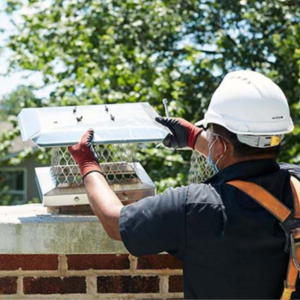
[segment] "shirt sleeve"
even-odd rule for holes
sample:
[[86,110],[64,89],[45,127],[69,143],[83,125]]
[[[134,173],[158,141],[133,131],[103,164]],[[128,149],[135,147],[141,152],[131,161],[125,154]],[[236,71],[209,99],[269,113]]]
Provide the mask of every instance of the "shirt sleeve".
[[164,193],[154,196],[145,198],[135,203],[123,207],[121,212],[119,225],[120,227],[120,233],[124,244],[128,251],[135,256],[159,253],[165,251],[173,255],[182,260],[184,255],[185,247],[185,206],[187,195],[187,187],[181,187],[179,188],[168,188]]

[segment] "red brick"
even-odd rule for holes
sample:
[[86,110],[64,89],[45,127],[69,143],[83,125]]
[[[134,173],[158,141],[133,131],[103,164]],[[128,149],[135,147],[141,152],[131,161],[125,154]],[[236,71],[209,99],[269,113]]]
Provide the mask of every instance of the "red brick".
[[0,255],[0,270],[16,270],[20,268],[23,270],[57,270],[58,268],[58,256],[56,255]]
[[138,259],[137,268],[140,269],[182,269],[182,265],[181,261],[180,261],[173,256],[169,255],[162,254],[158,255],[152,255],[140,256]]
[[58,277],[27,277],[23,279],[23,290],[25,294],[67,294],[86,293],[86,277],[66,277],[62,278]]
[[68,255],[68,270],[77,270],[100,269],[113,270],[122,269],[129,269],[130,266],[130,262],[127,254],[121,255],[106,254],[104,255]]
[[17,277],[0,277],[0,295],[6,294],[4,295],[12,294],[16,294],[17,292]]
[[97,279],[97,289],[98,293],[159,293],[159,278],[156,276],[133,276],[135,277],[127,276],[99,276]]
[[183,292],[183,276],[179,275],[169,276],[169,292]]

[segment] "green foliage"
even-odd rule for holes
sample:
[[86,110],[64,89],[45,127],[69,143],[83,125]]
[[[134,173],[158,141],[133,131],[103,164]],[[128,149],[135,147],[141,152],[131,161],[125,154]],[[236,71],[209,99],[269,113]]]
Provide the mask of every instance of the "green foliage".
[[[213,92],[222,78],[228,71],[245,68],[260,71],[273,79],[284,91],[287,96],[296,127],[295,132],[285,138],[281,159],[290,162],[300,162],[300,142],[298,137],[300,129],[299,85],[300,51],[300,13],[298,1],[284,0],[262,1],[252,0],[228,1],[206,0],[129,0],[125,1],[111,0],[102,1],[90,0],[73,1],[63,0],[42,1],[38,0],[29,0],[26,12],[22,14],[22,22],[18,23],[15,32],[10,36],[8,47],[15,53],[10,62],[10,70],[26,70],[42,72],[45,85],[52,84],[55,88],[48,99],[44,99],[43,104],[51,106],[146,101],[150,102],[160,114],[164,114],[162,102],[163,97],[169,99],[171,115],[183,117],[191,121],[195,121],[201,118]],[[152,178],[158,181],[159,187],[163,188],[169,185],[186,183],[189,154],[185,152],[182,159],[174,161],[170,152],[150,149],[141,153]],[[19,1],[7,0],[7,9],[9,13],[19,9]]]
[[40,106],[40,100],[36,98],[36,97],[32,89],[32,88],[23,85],[19,85],[14,91],[9,94],[5,95],[0,101],[0,121],[7,121],[10,115],[11,116],[17,116],[20,112],[22,108],[29,107],[35,107]]
[[18,125],[17,116],[20,112],[22,108],[34,107],[38,107],[42,105],[41,100],[34,95],[33,87],[28,86],[20,85],[14,91],[9,94],[5,95],[0,101],[0,121],[10,122],[12,129],[4,132],[0,131],[0,166],[5,165],[19,165],[23,161],[33,155],[38,156],[39,160],[44,162],[49,161],[49,156],[48,152],[44,149],[39,149],[39,151],[34,153],[33,149],[25,149],[18,154],[19,155],[8,159],[9,160],[3,160],[8,155],[11,148],[13,142],[16,137],[20,136],[20,130]]
[[9,186],[5,184],[0,179],[0,198],[1,200],[0,205],[11,205],[13,203],[11,195],[7,193],[9,190]]
[[188,183],[189,159],[191,152],[189,151],[181,151],[166,149],[163,147],[159,147],[160,145],[151,144],[153,145],[147,145],[147,148],[142,148],[137,154],[136,158],[147,171],[151,176],[155,183],[158,191],[164,191],[167,187],[174,186],[180,186]]

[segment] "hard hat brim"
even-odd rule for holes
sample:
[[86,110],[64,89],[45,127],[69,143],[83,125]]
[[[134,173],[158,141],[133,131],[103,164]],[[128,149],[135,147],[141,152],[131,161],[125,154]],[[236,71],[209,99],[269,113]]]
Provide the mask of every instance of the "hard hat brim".
[[[203,127],[205,130],[209,124],[216,124],[224,127],[231,132],[237,134],[245,135],[266,136],[278,135],[287,134],[294,130],[294,126],[291,118],[283,121],[281,126],[282,130],[273,131],[269,128],[267,128],[268,124],[267,123],[261,124],[257,123],[255,130],[247,128],[247,124],[241,122],[237,120],[229,120],[222,117],[218,117],[217,115],[211,115],[193,124],[197,127]],[[258,131],[258,129],[263,127],[264,124],[265,130]]]
[[204,120],[206,119],[203,119],[199,121],[194,124],[196,127],[200,127],[207,128],[208,123]]

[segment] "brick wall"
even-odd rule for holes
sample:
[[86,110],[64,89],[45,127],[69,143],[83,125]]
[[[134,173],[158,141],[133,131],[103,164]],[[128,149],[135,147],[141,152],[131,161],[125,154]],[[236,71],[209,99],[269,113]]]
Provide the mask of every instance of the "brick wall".
[[148,299],[152,298],[159,299],[183,298],[182,267],[180,262],[168,254],[150,255],[137,258],[127,254],[107,254],[74,254],[70,255],[36,254],[30,255],[18,254],[14,255],[4,254],[0,255],[0,299],[70,299]]

